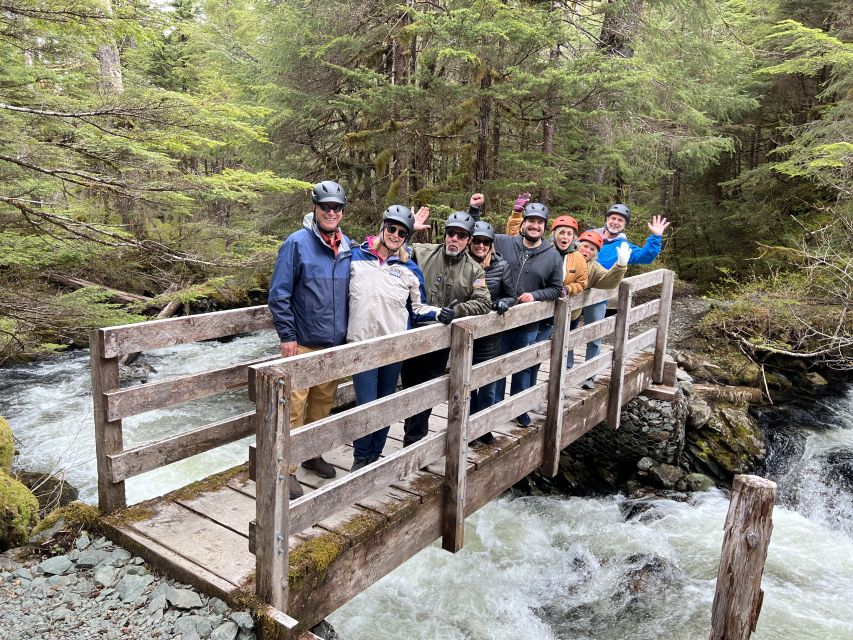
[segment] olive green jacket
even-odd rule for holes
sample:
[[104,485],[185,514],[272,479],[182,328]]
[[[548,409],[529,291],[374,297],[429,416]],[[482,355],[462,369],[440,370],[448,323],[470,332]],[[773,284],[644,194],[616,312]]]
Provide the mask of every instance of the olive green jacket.
[[445,307],[455,300],[459,302],[454,308],[456,317],[485,314],[491,312],[491,298],[486,283],[484,270],[466,251],[458,256],[450,257],[445,254],[443,244],[412,244],[413,258],[423,273],[427,304],[438,307]]

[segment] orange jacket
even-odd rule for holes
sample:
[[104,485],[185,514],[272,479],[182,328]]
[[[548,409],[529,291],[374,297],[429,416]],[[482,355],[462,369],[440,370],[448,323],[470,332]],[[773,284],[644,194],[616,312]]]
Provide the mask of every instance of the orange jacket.
[[569,294],[570,295],[576,295],[584,291],[588,285],[588,270],[586,261],[578,251],[574,251],[566,254],[563,264],[563,283]]

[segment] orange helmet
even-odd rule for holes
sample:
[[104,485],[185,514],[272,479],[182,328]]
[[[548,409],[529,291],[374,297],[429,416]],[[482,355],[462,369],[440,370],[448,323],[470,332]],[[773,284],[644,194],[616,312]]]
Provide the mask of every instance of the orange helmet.
[[575,218],[567,215],[561,215],[554,219],[551,225],[551,231],[553,232],[556,228],[561,227],[569,227],[573,229],[577,234],[578,230],[578,224]]
[[587,241],[595,245],[600,252],[603,246],[603,238],[595,231],[589,230],[582,233],[579,237],[579,242]]

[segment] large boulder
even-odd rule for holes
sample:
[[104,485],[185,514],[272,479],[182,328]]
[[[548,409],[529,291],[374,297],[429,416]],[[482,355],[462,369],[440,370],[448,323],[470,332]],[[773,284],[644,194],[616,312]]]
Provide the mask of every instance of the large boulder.
[[30,472],[23,471],[15,473],[15,478],[31,490],[38,500],[40,508],[44,514],[77,500],[79,491],[63,479],[46,473]]
[[730,483],[734,475],[754,472],[763,463],[766,453],[766,446],[763,434],[755,420],[749,415],[746,405],[721,404],[714,407],[710,419],[702,428],[687,430],[685,453],[690,461],[692,467],[723,483]]
[[31,529],[37,524],[39,518],[38,513],[39,507],[38,500],[25,486],[10,476],[4,471],[0,471],[0,551],[22,545],[28,540]]
[[14,441],[10,425],[5,418],[0,417],[0,470],[8,472],[10,471],[15,452]]

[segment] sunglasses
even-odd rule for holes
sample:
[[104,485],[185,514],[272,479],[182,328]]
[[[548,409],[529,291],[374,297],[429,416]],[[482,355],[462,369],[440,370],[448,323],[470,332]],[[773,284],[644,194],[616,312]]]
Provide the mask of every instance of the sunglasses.
[[471,241],[473,245],[486,245],[488,246],[492,244],[492,242],[490,239],[483,237],[474,237]]
[[405,239],[409,236],[409,230],[404,227],[391,224],[386,224],[385,227],[389,234],[396,235],[400,238]]
[[445,233],[446,236],[452,238],[457,238],[461,240],[467,240],[471,235],[464,231],[450,230],[446,230]]
[[332,212],[342,212],[344,208],[344,205],[337,203],[318,203],[318,207],[325,213]]

